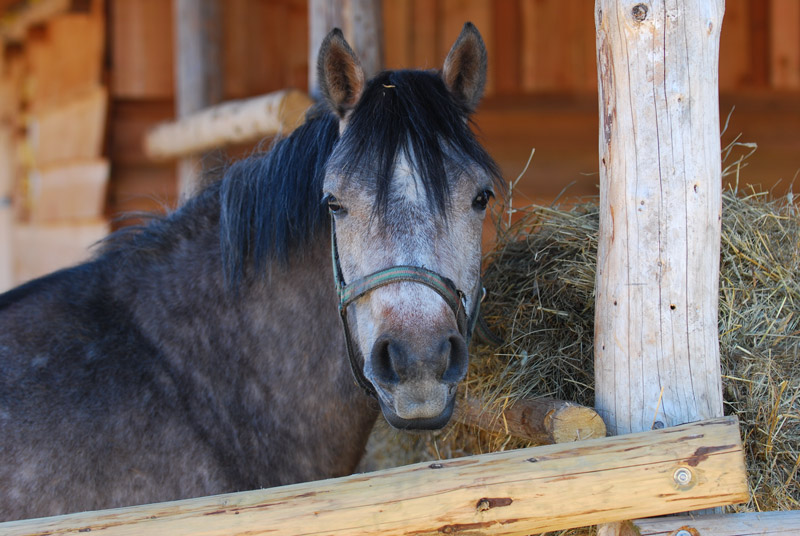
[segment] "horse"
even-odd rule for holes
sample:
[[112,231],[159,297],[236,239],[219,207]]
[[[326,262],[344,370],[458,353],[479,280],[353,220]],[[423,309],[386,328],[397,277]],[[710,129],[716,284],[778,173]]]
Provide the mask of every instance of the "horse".
[[396,429],[441,429],[451,417],[457,385],[466,375],[470,337],[481,297],[481,231],[488,201],[502,183],[498,168],[471,130],[471,117],[482,95],[486,77],[486,49],[477,28],[467,22],[439,70],[384,71],[368,81],[355,54],[338,29],[331,32],[320,47],[318,67],[322,101],[308,112],[306,122],[263,154],[253,154],[226,167],[220,178],[174,211],[131,231],[112,234],[88,262],[41,277],[0,296],[0,520],[11,520],[241,491],[346,475],[354,471],[379,413]]

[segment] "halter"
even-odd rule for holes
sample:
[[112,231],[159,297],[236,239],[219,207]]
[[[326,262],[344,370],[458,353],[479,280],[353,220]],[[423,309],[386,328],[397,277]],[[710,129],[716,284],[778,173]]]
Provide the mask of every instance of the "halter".
[[486,290],[479,285],[481,296],[476,296],[472,310],[468,316],[466,312],[466,295],[456,287],[452,280],[425,268],[405,265],[395,266],[380,270],[348,284],[344,280],[339,259],[335,228],[335,218],[331,214],[331,241],[332,261],[334,280],[339,302],[339,312],[342,322],[348,355],[352,371],[358,385],[370,396],[377,397],[374,386],[367,379],[357,361],[356,354],[347,318],[347,309],[351,303],[377,288],[400,282],[411,282],[423,284],[438,293],[454,313],[459,331],[468,347],[478,319],[480,303]]

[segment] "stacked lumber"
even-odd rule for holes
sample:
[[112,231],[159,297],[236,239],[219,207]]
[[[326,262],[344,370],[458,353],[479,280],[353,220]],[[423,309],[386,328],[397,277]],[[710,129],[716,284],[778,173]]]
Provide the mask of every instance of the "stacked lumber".
[[105,37],[105,23],[100,1],[81,11],[55,10],[49,18],[36,21],[36,25],[14,33],[15,47],[20,50],[21,73],[3,72],[4,83],[16,98],[7,101],[6,113],[11,125],[0,132],[0,151],[12,155],[0,171],[0,184],[6,191],[0,193],[8,207],[0,217],[0,243],[5,261],[0,268],[0,287],[5,288],[83,260],[88,256],[88,248],[108,233],[109,226],[104,216],[106,191],[109,174],[109,161],[103,157],[108,99],[107,90],[101,83]]

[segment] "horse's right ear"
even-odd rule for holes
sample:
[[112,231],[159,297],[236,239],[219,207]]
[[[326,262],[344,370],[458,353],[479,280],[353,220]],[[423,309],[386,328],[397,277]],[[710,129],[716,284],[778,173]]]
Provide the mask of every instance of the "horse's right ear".
[[340,29],[336,28],[329,33],[322,43],[318,57],[317,77],[321,92],[331,108],[341,119],[345,119],[355,106],[362,94],[365,84],[365,77],[363,69],[358,59],[352,49],[346,41]]

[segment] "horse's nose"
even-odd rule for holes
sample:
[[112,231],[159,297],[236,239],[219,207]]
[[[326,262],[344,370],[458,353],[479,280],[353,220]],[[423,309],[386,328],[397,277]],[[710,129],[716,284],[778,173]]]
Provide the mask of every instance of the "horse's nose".
[[463,338],[456,331],[451,331],[439,337],[421,344],[413,344],[400,338],[382,334],[374,344],[371,355],[373,379],[386,389],[390,389],[400,383],[424,380],[432,380],[439,383],[456,384],[466,376],[468,361],[468,352]]

